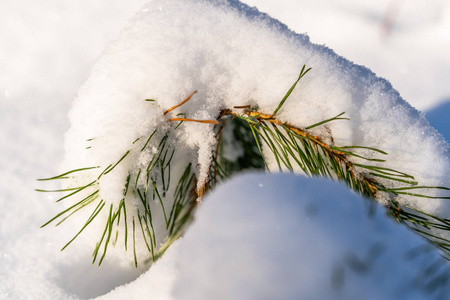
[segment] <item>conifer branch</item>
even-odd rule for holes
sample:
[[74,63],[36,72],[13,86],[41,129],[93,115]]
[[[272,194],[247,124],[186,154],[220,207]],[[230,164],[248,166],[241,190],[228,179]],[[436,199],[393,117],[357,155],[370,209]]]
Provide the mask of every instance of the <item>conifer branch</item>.
[[[276,115],[300,81],[311,69],[303,66],[299,76],[278,105],[272,114],[267,114],[256,107],[244,105],[223,109],[215,120],[197,120],[189,118],[183,113],[176,114],[181,118],[167,118],[165,122],[181,121],[178,123],[156,129],[130,143],[130,147],[117,161],[113,161],[103,170],[98,166],[79,168],[39,181],[62,180],[86,176],[89,180],[80,186],[53,190],[36,190],[43,192],[67,192],[57,202],[67,199],[76,199],[74,204],[45,223],[43,227],[59,219],[58,225],[80,210],[90,206],[95,208],[83,226],[62,249],[70,245],[95,218],[109,206],[109,210],[102,234],[94,249],[92,260],[100,265],[105,258],[109,245],[115,246],[123,234],[124,249],[128,249],[128,228],[132,229],[133,260],[136,266],[141,259],[137,257],[136,247],[137,239],[142,239],[149,256],[144,262],[154,261],[160,257],[173,241],[181,236],[186,226],[192,219],[194,210],[206,192],[215,187],[217,183],[244,169],[270,169],[262,148],[266,147],[272,154],[280,171],[302,172],[309,176],[321,176],[345,182],[350,188],[371,199],[388,199],[387,208],[389,214],[433,243],[450,257],[450,241],[440,236],[439,231],[450,232],[450,221],[400,204],[402,196],[436,199],[450,199],[450,197],[437,197],[428,195],[425,191],[434,189],[450,190],[446,187],[423,186],[411,175],[385,166],[373,165],[372,162],[385,163],[381,158],[366,157],[357,153],[361,148],[373,155],[388,155],[385,151],[372,147],[353,145],[335,146],[330,129],[325,136],[313,135],[309,130],[332,122],[350,119],[343,117],[344,112],[333,117],[302,128],[280,121]],[[197,188],[197,179],[192,161],[188,163],[178,179],[171,175],[176,142],[173,134],[185,121],[214,124],[217,143],[213,150],[208,179]],[[136,170],[130,170],[124,183],[122,199],[115,206],[110,199],[101,199],[99,191],[101,178],[115,172],[119,164],[144,151],[151,153],[148,164]],[[236,145],[243,151],[233,160],[228,159],[224,153],[226,144]],[[163,219],[166,230],[166,237],[157,236],[154,223],[157,215]],[[165,111],[165,115],[189,101],[196,94],[196,90],[181,102]],[[231,128],[232,136],[224,137],[223,130]],[[135,199],[133,206],[128,205]],[[144,99],[151,102],[156,100]]]

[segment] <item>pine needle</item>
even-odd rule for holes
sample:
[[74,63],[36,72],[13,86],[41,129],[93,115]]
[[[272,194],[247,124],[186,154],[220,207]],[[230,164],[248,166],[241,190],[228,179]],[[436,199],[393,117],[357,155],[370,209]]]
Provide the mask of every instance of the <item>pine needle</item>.
[[304,76],[313,68],[308,68],[305,72],[306,65],[303,65],[302,69],[298,78],[288,91],[279,104],[271,116],[274,116],[281,108],[287,99],[291,94],[297,85],[298,83],[302,78]]
[[46,181],[60,179],[66,179],[70,177],[65,176],[74,173],[83,171],[92,169],[99,168],[99,166],[95,166],[97,167],[91,167],[75,169],[64,173],[50,178],[38,179],[36,180],[39,181]]
[[178,104],[170,108],[164,112],[164,116],[165,115],[171,111],[179,107],[191,99],[194,94],[198,92],[196,91],[193,92],[186,98],[181,102]]

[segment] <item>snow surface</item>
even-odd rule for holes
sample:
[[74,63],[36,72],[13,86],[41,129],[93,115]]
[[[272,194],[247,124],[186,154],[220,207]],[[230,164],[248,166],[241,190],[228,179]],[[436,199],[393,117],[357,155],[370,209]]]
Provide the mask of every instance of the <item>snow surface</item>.
[[[0,201],[2,209],[0,213],[0,299],[85,299],[106,293],[115,287],[131,281],[144,271],[105,263],[99,268],[90,266],[90,250],[75,245],[61,253],[57,250],[67,241],[68,235],[60,228],[42,230],[38,227],[59,211],[50,196],[38,195],[32,189],[38,187],[33,180],[57,173],[57,166],[62,159],[63,135],[69,125],[66,115],[76,91],[89,72],[95,59],[110,40],[116,36],[125,23],[146,1],[142,0],[123,1],[64,1],[44,0],[38,1],[17,0],[4,2],[0,11],[0,66],[0,136],[3,142],[0,146]],[[309,32],[312,41],[325,44],[356,63],[365,65],[390,81],[405,99],[421,110],[430,109],[427,116],[432,124],[450,140],[445,122],[449,113],[450,90],[448,74],[449,18],[450,4],[446,1],[403,1],[391,32],[386,38],[381,39],[379,33],[383,17],[390,1],[365,2],[357,1],[316,1],[284,0],[281,6],[278,1],[248,0],[248,4],[253,5],[279,19],[297,32]],[[150,283],[135,282],[135,288],[127,290],[129,295],[138,295],[137,286],[143,289]],[[161,286],[159,281],[152,285]]]

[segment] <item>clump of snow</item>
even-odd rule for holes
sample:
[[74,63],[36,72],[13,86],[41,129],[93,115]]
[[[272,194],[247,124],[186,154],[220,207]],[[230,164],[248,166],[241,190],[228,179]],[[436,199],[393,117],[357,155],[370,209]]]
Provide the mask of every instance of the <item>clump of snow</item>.
[[388,299],[440,299],[449,293],[449,287],[445,282],[450,270],[448,264],[433,247],[405,227],[396,223],[385,215],[385,210],[374,203],[351,192],[342,184],[318,178],[307,178],[286,174],[269,175],[249,174],[236,177],[213,191],[198,212],[196,220],[183,238],[173,244],[162,259],[138,279],[96,299],[136,299],[149,294],[158,299]]
[[[327,124],[337,146],[359,145],[378,148],[389,152],[385,166],[413,175],[422,185],[449,186],[450,165],[445,152],[448,146],[442,137],[433,129],[419,112],[406,103],[387,81],[378,77],[368,69],[354,64],[325,47],[310,43],[308,36],[294,33],[281,23],[237,1],[191,0],[155,0],[145,6],[122,32],[107,48],[94,67],[88,80],[82,87],[70,113],[71,127],[67,134],[65,165],[67,169],[96,166],[101,168],[83,173],[87,184],[104,170],[119,161],[127,151],[131,151],[115,169],[99,179],[100,195],[108,207],[112,204],[117,207],[122,198],[126,179],[130,174],[132,183],[143,184],[138,179],[138,170],[144,170],[158,149],[163,135],[168,134],[166,150],[176,150],[172,162],[179,170],[173,170],[171,178],[179,178],[189,162],[194,167],[199,189],[208,178],[208,172],[215,141],[213,125],[185,122],[175,130],[177,123],[168,120],[184,112],[186,119],[215,120],[222,109],[242,105],[258,105],[261,112],[272,113],[286,92],[295,80],[303,64],[313,68],[302,80],[276,116],[281,120],[300,127],[305,127],[344,112],[352,121],[338,121]],[[420,200],[405,197],[401,202],[430,213],[446,217],[450,211],[447,205],[438,200]],[[194,90],[199,92],[187,103],[164,116],[164,111],[179,103]],[[137,195],[133,194],[129,198],[135,209],[127,209],[130,215],[138,209],[143,210]],[[106,208],[98,218],[99,232],[109,214]],[[166,206],[171,207],[174,184],[167,192]],[[149,137],[156,129],[158,134],[141,150]],[[145,243],[138,239],[138,249],[145,250]],[[163,237],[166,231],[163,227],[156,235]],[[439,191],[430,191],[431,196],[439,196]],[[321,134],[321,128],[316,128],[313,133]],[[273,159],[270,168],[276,169]],[[160,190],[162,183],[158,181],[157,185]],[[94,139],[88,145],[86,139]],[[157,101],[144,101],[150,98]]]

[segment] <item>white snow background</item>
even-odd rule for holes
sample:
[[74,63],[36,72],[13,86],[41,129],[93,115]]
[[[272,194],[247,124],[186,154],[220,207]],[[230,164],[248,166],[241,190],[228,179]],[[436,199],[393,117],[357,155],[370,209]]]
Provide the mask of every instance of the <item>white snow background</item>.
[[[34,179],[56,174],[63,157],[63,138],[68,126],[67,112],[79,86],[84,82],[95,60],[107,44],[146,1],[130,1],[125,4],[118,1],[78,1],[74,3],[67,1],[19,1],[1,2],[0,19],[0,127],[1,141],[0,170],[1,174],[0,247],[0,299],[85,299],[105,294],[117,286],[131,281],[144,271],[106,263],[100,268],[90,266],[90,257],[74,246],[60,254],[58,250],[68,238],[63,229],[38,228],[58,211],[58,207],[44,195],[40,195],[32,190],[37,187]],[[380,76],[388,79],[406,100],[429,116],[430,123],[448,137],[449,94],[450,6],[446,1],[378,1],[371,4],[358,1],[285,1],[246,1],[300,33],[307,32],[313,42],[327,45],[341,55],[369,68]],[[219,229],[203,234],[209,219],[200,220],[191,234],[174,247],[161,262],[136,281],[108,295],[105,299],[122,299],[120,292],[132,299],[160,295],[169,299],[174,285],[173,297],[188,294],[195,298],[191,288],[201,293],[197,299],[208,299],[210,289],[204,284],[208,272],[216,273],[213,288],[225,288],[228,293],[222,292],[223,298],[261,299],[256,292],[274,279],[258,268],[266,267],[287,274],[285,281],[302,276],[298,271],[301,261],[293,258],[300,252],[299,257],[311,261],[305,249],[298,248],[301,240],[292,240],[292,247],[270,253],[260,250],[261,257],[236,258],[236,264],[249,272],[247,276],[234,269],[215,271],[228,264],[221,256],[209,257],[207,247],[231,247]],[[388,288],[389,276],[400,278],[396,283],[419,299],[428,297],[419,291],[420,285],[413,287],[410,276],[414,267],[397,258],[403,253],[395,253],[378,261],[383,272],[378,270],[363,284],[350,274],[340,297],[347,299],[357,298],[380,284],[389,295],[373,294],[374,299],[393,299],[397,290]],[[304,179],[285,175],[278,177],[241,177],[223,187],[210,197],[219,201],[227,191],[239,189],[247,200],[246,190],[249,186],[262,184],[268,196],[275,191],[275,183],[296,182],[294,187],[285,188],[285,196],[296,194]],[[328,272],[326,282],[330,282],[329,271],[341,254],[336,250],[334,260],[324,260],[330,248],[354,247],[344,234],[332,231],[333,223],[317,222],[323,226],[321,241],[330,245],[320,249],[326,251],[306,270]],[[377,241],[376,232],[384,232],[386,240],[404,238],[404,245],[397,248],[405,251],[423,242],[400,229],[391,229],[391,224],[381,221],[374,224],[390,229],[368,229],[374,239],[358,240],[362,245],[353,254],[362,258]],[[307,185],[324,187],[337,198],[354,198],[336,184],[308,181]],[[314,289],[314,278],[310,278],[312,291],[295,291],[295,283],[286,289],[310,299],[325,297],[330,290]],[[291,245],[289,232],[284,236],[275,231],[271,240],[275,244]],[[292,264],[284,268],[283,262],[269,266],[274,256],[292,258]],[[335,221],[344,227],[371,221],[347,221],[344,208],[342,218]],[[386,33],[384,17],[394,10],[391,30]],[[265,247],[266,239],[256,237],[249,247]],[[254,278],[258,273],[261,278],[241,287],[239,278]],[[177,267],[178,260],[183,261],[175,251],[182,251],[187,265]],[[261,213],[279,221],[281,217],[262,209]],[[214,240],[202,245],[197,238],[203,235]],[[210,204],[211,217],[222,209]],[[248,206],[242,205],[242,211],[256,205],[249,199]],[[305,234],[313,234],[317,226],[305,230]],[[282,214],[279,208],[270,210],[270,203],[265,209]],[[291,295],[285,293],[285,299],[293,299]],[[179,278],[172,273],[178,268]],[[380,274],[386,276],[385,286]],[[245,220],[236,218],[237,225]],[[229,273],[240,275],[233,279]],[[285,217],[295,223],[296,218]],[[286,233],[293,229],[286,225]],[[395,14],[395,3],[400,7]],[[427,258],[434,259],[435,253]],[[194,247],[201,247],[201,253]]]

